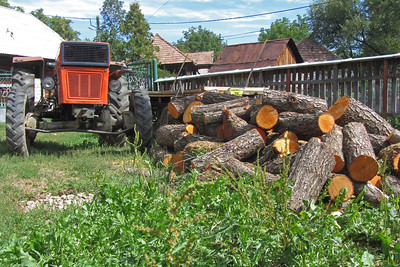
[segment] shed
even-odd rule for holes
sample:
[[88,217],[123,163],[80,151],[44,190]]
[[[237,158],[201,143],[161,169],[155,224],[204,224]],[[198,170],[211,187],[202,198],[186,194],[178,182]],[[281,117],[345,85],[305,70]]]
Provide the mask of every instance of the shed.
[[281,65],[301,63],[304,62],[294,42],[291,38],[285,38],[287,39],[271,40],[267,41],[264,46],[264,42],[249,43],[226,46],[218,58],[211,67],[209,72],[216,72],[243,69],[247,69]]
[[297,42],[296,45],[302,57],[305,62],[312,62],[325,61],[338,60],[342,59],[341,57],[331,51],[327,48],[310,37],[308,37],[304,39]]

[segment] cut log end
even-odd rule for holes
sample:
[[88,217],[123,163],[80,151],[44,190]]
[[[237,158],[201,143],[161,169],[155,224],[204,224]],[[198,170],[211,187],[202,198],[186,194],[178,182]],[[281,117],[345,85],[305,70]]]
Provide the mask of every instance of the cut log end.
[[256,117],[256,121],[257,125],[263,129],[267,129],[266,130],[270,129],[274,127],[278,121],[279,116],[277,110],[271,106],[269,105],[263,105],[258,111]]
[[183,117],[183,119],[182,117],[184,123],[190,123],[192,121],[191,112],[194,107],[202,105],[203,104],[199,101],[195,101],[191,102],[184,112]]
[[168,110],[170,114],[174,119],[178,119],[179,117],[179,113],[175,106],[170,102],[169,104],[168,102]]
[[332,171],[333,173],[337,173],[341,172],[344,168],[345,167],[345,163],[342,157],[338,155],[334,155],[336,165],[335,163],[335,165],[334,169]]
[[350,98],[347,96],[343,96],[338,100],[329,108],[327,113],[331,114],[335,120],[339,119],[346,111],[350,102]]
[[299,143],[290,139],[282,138],[275,140],[273,146],[275,150],[276,151],[282,156],[286,156],[294,153],[297,152],[300,146]]
[[186,129],[186,132],[192,134],[197,134],[198,132],[197,128],[193,125],[192,124],[188,124],[185,129]]
[[327,133],[333,130],[333,129],[335,125],[335,120],[333,115],[328,113],[323,113],[325,114],[321,114],[318,119],[318,124],[320,129],[323,133]]
[[328,193],[331,199],[331,200],[335,201],[338,196],[343,188],[347,188],[346,197],[345,195],[344,201],[348,201],[354,193],[354,189],[352,181],[346,176],[345,175],[337,174],[339,175],[334,175],[329,185],[328,189]]
[[369,182],[381,190],[382,190],[382,186],[381,185],[382,181],[382,177],[379,175],[377,175],[373,177],[374,178],[369,181]]
[[369,156],[364,155],[360,155],[362,156],[359,156],[349,165],[348,170],[352,179],[359,182],[366,182],[370,180],[377,174],[379,166],[376,160]]

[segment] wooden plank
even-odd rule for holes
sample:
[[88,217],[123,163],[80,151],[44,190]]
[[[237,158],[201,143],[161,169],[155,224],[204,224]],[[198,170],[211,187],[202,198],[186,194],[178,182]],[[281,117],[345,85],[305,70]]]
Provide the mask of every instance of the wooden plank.
[[[368,106],[373,109],[373,91],[374,93],[372,78],[371,78],[369,79],[368,80],[368,101],[367,106]],[[369,76],[372,76],[373,74],[372,62],[369,62],[368,67],[367,66]]]

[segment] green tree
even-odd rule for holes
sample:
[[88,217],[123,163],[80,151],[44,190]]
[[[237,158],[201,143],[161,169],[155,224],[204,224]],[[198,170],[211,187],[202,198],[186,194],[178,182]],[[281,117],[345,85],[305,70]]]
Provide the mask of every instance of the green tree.
[[135,61],[143,58],[150,59],[154,58],[154,48],[152,44],[152,35],[150,32],[150,27],[141,11],[138,3],[136,1],[130,5],[130,9],[126,15],[124,20],[121,24],[121,31],[123,35],[127,40],[125,47],[126,59],[129,61]]
[[70,27],[71,20],[63,18],[58,16],[50,17],[44,15],[43,10],[42,8],[31,12],[31,14],[40,20],[60,35],[63,39],[70,40],[79,40],[79,32],[72,29],[71,25]]
[[314,38],[343,57],[351,57],[376,55],[399,52],[400,50],[400,14],[398,11],[400,7],[400,2],[397,0],[343,0],[339,1],[323,0],[315,0],[308,10],[309,24]]
[[292,38],[296,42],[303,39],[307,37],[311,34],[307,21],[307,17],[298,15],[296,20],[290,21],[287,17],[281,18],[283,19],[278,19],[271,23],[270,28],[261,28],[260,34],[258,38],[259,41],[279,39],[286,38]]
[[126,40],[124,38],[121,31],[121,24],[125,18],[126,12],[123,8],[123,1],[115,0],[104,0],[102,7],[100,14],[101,14],[100,39],[101,41],[110,43],[111,49],[111,58],[117,61],[121,61],[125,59],[125,54],[124,49]]
[[8,8],[15,9],[21,12],[24,12],[24,9],[22,7],[18,6],[11,6],[8,2],[8,0],[0,0],[0,6],[3,6]]
[[198,28],[192,27],[187,30],[189,31],[183,31],[184,37],[178,40],[174,45],[180,50],[185,53],[194,52],[210,51],[214,51],[214,57],[217,58],[220,54],[222,50],[226,47],[227,43],[222,41],[222,36],[216,34],[211,31],[204,28],[204,29],[200,26],[196,27]]

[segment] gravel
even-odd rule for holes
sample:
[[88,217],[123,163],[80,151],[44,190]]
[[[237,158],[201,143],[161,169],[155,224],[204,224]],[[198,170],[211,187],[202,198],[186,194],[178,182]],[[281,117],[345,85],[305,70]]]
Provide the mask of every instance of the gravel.
[[36,208],[43,207],[43,208],[52,210],[59,209],[61,210],[66,209],[69,205],[73,205],[80,206],[84,204],[82,203],[87,203],[91,202],[94,196],[93,194],[81,193],[75,194],[66,194],[59,196],[53,196],[50,194],[43,196],[36,200],[26,201],[22,201],[20,202],[25,212],[30,211]]

